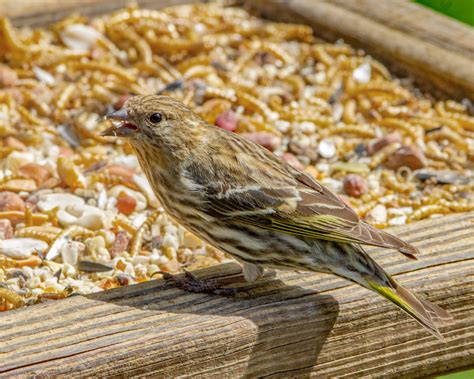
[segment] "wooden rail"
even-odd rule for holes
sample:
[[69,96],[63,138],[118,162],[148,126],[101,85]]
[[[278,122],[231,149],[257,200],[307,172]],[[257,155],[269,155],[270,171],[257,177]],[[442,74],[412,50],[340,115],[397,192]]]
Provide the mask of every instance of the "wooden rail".
[[[455,319],[455,324],[441,329],[448,342],[442,344],[387,301],[364,289],[336,277],[320,274],[285,272],[267,275],[263,280],[249,286],[249,295],[232,298],[184,292],[160,281],[153,281],[87,296],[79,296],[9,312],[0,316],[0,377],[23,376],[130,376],[143,374],[159,377],[195,376],[216,377],[255,377],[259,376],[300,377],[356,377],[367,376],[392,378],[429,376],[446,371],[472,367],[474,363],[474,212],[432,219],[394,229],[395,233],[418,246],[422,252],[415,263],[393,251],[370,249],[371,255],[402,283],[419,294],[450,311]],[[226,264],[197,272],[203,277],[218,277],[237,274],[240,268],[234,264]]]
[[453,19],[436,12],[431,11],[425,7],[410,0],[393,0],[389,1],[369,0],[325,0],[331,3],[352,11],[376,21],[398,31],[400,31],[425,41],[442,47],[448,50],[457,52],[470,59],[474,58],[474,28],[468,26]]

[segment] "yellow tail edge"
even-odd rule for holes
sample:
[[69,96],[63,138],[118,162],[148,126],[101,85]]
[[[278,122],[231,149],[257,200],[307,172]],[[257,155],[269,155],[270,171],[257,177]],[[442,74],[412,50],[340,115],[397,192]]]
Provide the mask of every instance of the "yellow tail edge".
[[407,289],[398,284],[392,279],[393,288],[383,285],[367,279],[369,288],[373,290],[389,300],[418,322],[421,325],[429,332],[443,342],[446,342],[445,338],[441,334],[436,324],[441,325],[446,325],[452,323],[453,319],[449,312],[426,300],[419,298]]

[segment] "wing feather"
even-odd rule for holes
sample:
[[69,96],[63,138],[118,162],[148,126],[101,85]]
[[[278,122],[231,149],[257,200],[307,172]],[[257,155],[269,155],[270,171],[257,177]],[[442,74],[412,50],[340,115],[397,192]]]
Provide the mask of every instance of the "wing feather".
[[[204,189],[202,210],[219,219],[227,219],[237,223],[257,226],[261,228],[304,237],[315,238],[347,243],[356,243],[396,249],[403,254],[411,258],[418,252],[417,248],[384,231],[379,230],[360,220],[357,214],[334,194],[311,177],[293,168],[269,152],[249,142],[238,139],[238,145],[252,144],[248,149],[257,149],[258,158],[265,160],[265,165],[259,169],[260,160],[249,158],[247,162],[241,157],[236,164],[247,167],[224,166],[234,161],[235,152],[232,145],[223,145],[219,155],[208,157],[209,161],[198,166],[195,160],[184,169],[187,180],[194,180],[199,187]],[[242,177],[228,173],[243,172]],[[224,154],[228,154],[228,159],[223,159]]]

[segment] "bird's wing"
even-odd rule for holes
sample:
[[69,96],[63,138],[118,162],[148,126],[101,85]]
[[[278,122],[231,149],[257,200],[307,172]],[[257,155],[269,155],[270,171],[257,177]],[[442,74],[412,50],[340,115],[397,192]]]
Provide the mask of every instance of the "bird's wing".
[[187,180],[193,182],[203,195],[203,204],[201,210],[218,219],[227,219],[237,223],[253,225],[261,228],[299,236],[349,243],[356,243],[396,249],[412,259],[417,251],[415,247],[386,232],[379,230],[360,220],[354,211],[326,188],[310,177],[296,170],[272,155],[264,170],[255,170],[256,164],[246,170],[241,179],[229,175],[229,167],[219,167],[227,164],[225,160],[215,159],[200,167],[188,167],[186,174]]

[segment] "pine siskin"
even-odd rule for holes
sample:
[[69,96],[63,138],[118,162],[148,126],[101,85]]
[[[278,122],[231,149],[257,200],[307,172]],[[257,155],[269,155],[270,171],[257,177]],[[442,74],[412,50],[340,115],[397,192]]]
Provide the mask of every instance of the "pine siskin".
[[392,248],[411,258],[418,251],[415,247],[386,232],[374,228],[359,219],[355,212],[327,189],[312,178],[295,169],[262,147],[235,134],[205,123],[200,117],[178,100],[164,96],[131,96],[123,108],[106,117],[120,122],[103,132],[102,136],[115,136],[128,138],[153,189],[166,211],[187,229],[217,248],[230,254],[242,262],[245,279],[252,282],[262,275],[264,267],[330,273],[350,280],[385,297],[407,313],[438,338],[443,339],[435,323],[442,324],[451,320],[449,313],[435,305],[414,295],[391,278],[362,248],[361,244]]

